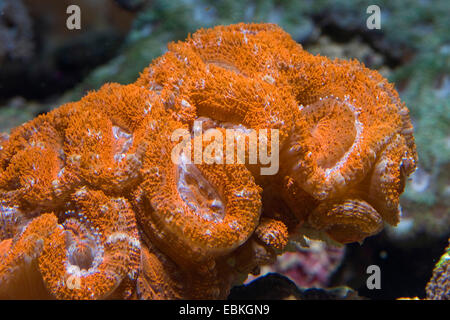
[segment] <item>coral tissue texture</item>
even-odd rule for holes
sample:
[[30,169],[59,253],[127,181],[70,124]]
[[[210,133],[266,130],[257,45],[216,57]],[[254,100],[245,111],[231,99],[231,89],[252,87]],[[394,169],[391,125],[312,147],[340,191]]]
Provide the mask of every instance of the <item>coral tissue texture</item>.
[[[426,299],[437,300],[450,300],[450,285],[449,281],[450,275],[450,244],[449,244],[445,250],[445,253],[441,257],[435,267],[431,278],[426,287]],[[450,238],[448,242],[450,243]]]
[[[127,85],[107,84],[76,102],[66,104],[13,130],[10,135],[0,135],[0,298],[117,299],[121,298],[160,299],[192,298],[197,299],[225,298],[234,284],[242,283],[249,273],[257,274],[261,265],[272,263],[285,248],[288,241],[305,235],[342,243],[359,241],[380,231],[384,222],[397,225],[400,215],[399,198],[408,175],[414,171],[417,158],[408,111],[395,90],[378,72],[367,69],[357,61],[330,60],[307,52],[278,26],[270,24],[239,24],[198,31],[183,42],[171,43],[168,52],[152,62],[135,83]],[[170,137],[178,129],[195,135],[194,120],[202,120],[204,130],[234,128],[243,135],[251,129],[279,129],[279,171],[273,175],[260,175],[262,164],[193,163],[185,150],[171,156],[177,142]]]

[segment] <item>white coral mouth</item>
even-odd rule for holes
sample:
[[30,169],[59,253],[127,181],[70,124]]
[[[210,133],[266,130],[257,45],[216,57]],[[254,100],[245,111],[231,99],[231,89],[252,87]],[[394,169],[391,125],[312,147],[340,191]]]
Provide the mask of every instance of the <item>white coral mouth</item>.
[[177,168],[177,189],[179,194],[182,199],[191,210],[206,220],[215,221],[219,221],[223,219],[225,215],[225,206],[223,201],[219,194],[207,179],[202,174],[194,164],[190,163],[184,153],[180,153],[179,164]]
[[69,218],[64,223],[66,239],[66,253],[67,257],[66,264],[66,269],[69,274],[76,276],[86,276],[97,271],[98,266],[100,265],[103,258],[104,251],[99,238],[95,233],[95,231],[88,227],[78,220],[74,218]]
[[359,118],[359,111],[349,100],[348,95],[344,100],[331,96],[324,98],[313,104],[301,108],[301,112],[305,116],[310,127],[306,128],[302,136],[293,134],[287,150],[284,154],[292,175],[300,181],[304,189],[319,199],[325,198],[332,189],[338,190],[343,188],[349,178],[346,174],[353,170],[349,164],[358,159],[361,151],[360,147],[363,137],[364,127]]
[[0,203],[0,241],[13,237],[15,232],[22,230],[24,225],[28,219],[26,219],[23,213],[19,210],[18,206],[14,205],[15,206],[9,206],[1,202]]
[[128,133],[121,128],[117,126],[112,126],[113,136],[115,140],[115,150],[114,157],[115,161],[120,162],[121,162],[124,157],[125,159],[125,157],[133,143],[133,135],[129,133]]

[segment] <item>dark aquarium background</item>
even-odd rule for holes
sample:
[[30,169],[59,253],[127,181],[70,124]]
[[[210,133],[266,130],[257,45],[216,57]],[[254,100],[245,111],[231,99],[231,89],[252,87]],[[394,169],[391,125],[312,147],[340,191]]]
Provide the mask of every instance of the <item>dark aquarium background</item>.
[[[197,29],[240,22],[269,22],[278,24],[308,51],[333,58],[358,59],[393,82],[411,112],[419,158],[418,169],[410,178],[402,198],[403,216],[397,228],[387,227],[379,234],[369,238],[362,244],[353,244],[338,248],[315,242],[307,249],[299,247],[279,257],[275,265],[262,268],[262,274],[274,272],[288,277],[291,281],[275,275],[266,277],[267,281],[233,289],[230,298],[267,298],[267,287],[280,286],[280,291],[272,290],[270,298],[282,298],[292,291],[298,298],[345,298],[394,299],[402,297],[426,297],[426,285],[432,276],[433,269],[447,247],[450,229],[450,0],[401,1],[287,0],[83,0],[0,0],[0,132],[5,132],[66,102],[78,100],[89,91],[98,89],[105,82],[132,83],[154,58],[164,53],[168,42],[182,40]],[[366,267],[377,264],[381,270],[381,289],[369,290],[366,284],[367,276]],[[69,15],[65,10],[74,3],[81,8],[81,29],[69,30],[66,25]],[[381,29],[369,29],[366,24],[368,18],[367,7],[373,4],[379,5],[381,14]],[[325,288],[329,290],[309,290],[305,288]]]

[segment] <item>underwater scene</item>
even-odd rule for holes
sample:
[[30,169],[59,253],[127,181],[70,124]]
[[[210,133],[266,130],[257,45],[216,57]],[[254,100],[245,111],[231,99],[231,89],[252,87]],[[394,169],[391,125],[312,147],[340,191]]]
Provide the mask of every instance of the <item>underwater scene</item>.
[[[0,0],[0,300],[234,300],[442,300],[450,300],[450,4],[447,0],[425,1],[261,0]],[[269,315],[269,304],[249,304],[239,309],[235,304],[222,309],[222,315]],[[186,304],[175,310],[177,314],[210,317],[213,309]]]

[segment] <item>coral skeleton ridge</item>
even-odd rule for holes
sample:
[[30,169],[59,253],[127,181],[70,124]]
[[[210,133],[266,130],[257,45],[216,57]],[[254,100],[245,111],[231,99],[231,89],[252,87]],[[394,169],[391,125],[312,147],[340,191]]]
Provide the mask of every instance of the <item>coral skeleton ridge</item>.
[[[334,60],[309,54],[284,31],[274,24],[239,24],[196,31],[183,42],[171,43],[167,53],[153,61],[132,85],[107,84],[76,102],[66,104],[13,130],[10,135],[0,135],[0,298],[117,299],[214,299],[227,297],[231,287],[246,278],[249,273],[257,274],[261,265],[273,263],[290,240],[299,238],[306,232],[319,238],[342,243],[359,241],[380,231],[385,223],[397,225],[400,215],[399,196],[403,191],[406,179],[415,169],[417,159],[412,128],[407,109],[392,86],[378,72],[367,69],[357,61]],[[259,164],[193,164],[183,152],[178,153],[176,164],[171,157],[177,142],[171,138],[177,128],[192,131],[194,120],[202,120],[205,128],[235,128],[244,136],[248,129],[279,129],[280,171],[274,175],[260,175]]]

